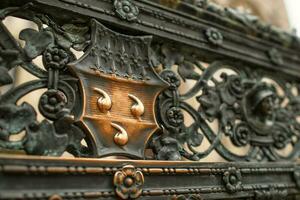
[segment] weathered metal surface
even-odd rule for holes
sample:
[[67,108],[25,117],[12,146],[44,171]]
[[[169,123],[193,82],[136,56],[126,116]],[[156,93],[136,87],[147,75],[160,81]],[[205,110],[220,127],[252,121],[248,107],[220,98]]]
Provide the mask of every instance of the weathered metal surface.
[[[270,69],[274,67],[270,62],[268,53],[271,48],[276,48],[284,59],[288,65],[283,65],[275,70],[283,71],[297,76],[297,67],[299,63],[299,52],[291,50],[298,47],[299,40],[296,36],[280,31],[271,31],[266,33],[263,28],[261,31],[261,36],[269,38],[275,37],[278,38],[286,38],[290,41],[288,44],[276,43],[273,39],[267,40],[261,37],[252,29],[246,26],[241,22],[238,23],[229,16],[218,16],[219,11],[211,10],[208,11],[188,3],[183,3],[189,5],[190,9],[186,8],[184,14],[173,9],[169,9],[161,6],[151,1],[133,1],[135,5],[139,8],[139,13],[137,19],[132,21],[125,20],[121,20],[114,7],[114,1],[93,1],[57,0],[50,1],[44,0],[34,0],[35,4],[31,7],[34,11],[47,14],[64,24],[79,19],[84,23],[89,23],[89,18],[95,18],[101,21],[108,23],[113,26],[117,26],[126,29],[157,36],[172,41],[178,42],[184,50],[197,54],[206,54],[205,60],[210,61],[224,57],[244,62],[254,67],[261,66]],[[211,45],[208,41],[205,32],[212,27],[218,28],[226,40],[221,46],[217,48]],[[15,1],[10,5],[25,5],[27,1]],[[63,11],[64,15],[56,15],[58,10]],[[245,34],[240,31],[247,29]],[[245,14],[235,15],[245,17]],[[16,15],[20,14],[22,17],[22,13],[13,13]],[[204,52],[210,52],[209,56]],[[259,23],[259,20],[252,23]],[[266,26],[267,31],[270,26]],[[289,45],[296,45],[291,47]],[[188,46],[182,46],[183,44]]]
[[80,117],[86,128],[93,138],[93,142],[98,156],[103,156],[119,154],[128,155],[140,158],[144,158],[144,150],[149,139],[155,131],[159,128],[155,118],[155,102],[156,98],[161,91],[167,87],[167,84],[155,73],[151,63],[149,54],[151,37],[143,36],[144,37],[122,35],[112,31],[102,25],[96,21],[92,21],[92,36],[90,47],[80,59],[74,63],[69,64],[72,70],[78,77],[82,86],[82,94],[84,97],[84,111]]
[[295,181],[299,178],[294,174],[298,168],[298,164],[288,163],[267,163],[263,164],[251,163],[216,163],[176,162],[150,161],[118,160],[72,159],[35,158],[7,157],[1,156],[0,164],[1,168],[1,179],[0,198],[5,199],[49,199],[54,196],[58,196],[63,199],[116,199],[118,195],[122,199],[132,198],[145,199],[194,199],[245,199],[245,198],[257,200],[262,199],[298,199],[297,197],[300,193]]
[[[204,0],[191,1],[78,0],[34,0],[30,1],[4,0],[0,3],[0,17],[17,16],[37,23],[38,30],[28,28],[21,31],[19,37],[26,44],[21,47],[1,21],[0,26],[0,87],[14,82],[8,71],[19,65],[38,79],[22,84],[0,95],[0,149],[11,154],[26,154],[44,157],[30,157],[0,156],[0,199],[117,199],[234,199],[298,199],[300,174],[297,160],[300,152],[299,95],[299,67],[300,63],[299,38],[261,22],[254,17],[226,8],[221,8]],[[26,94],[39,89],[47,89],[39,98],[38,111],[29,102],[18,103]],[[212,155],[213,150],[229,163],[196,163]],[[108,160],[92,159],[112,155],[145,160]],[[32,61],[41,55],[44,67],[38,66]],[[17,141],[12,141],[11,137],[24,131],[24,137]],[[60,157],[67,152],[77,158],[45,158],[51,156]],[[83,56],[77,59],[73,51],[83,51]],[[36,118],[37,111],[46,119],[40,122]],[[210,145],[203,150],[206,141]],[[167,162],[154,160],[172,160]],[[85,159],[76,157],[90,157]]]

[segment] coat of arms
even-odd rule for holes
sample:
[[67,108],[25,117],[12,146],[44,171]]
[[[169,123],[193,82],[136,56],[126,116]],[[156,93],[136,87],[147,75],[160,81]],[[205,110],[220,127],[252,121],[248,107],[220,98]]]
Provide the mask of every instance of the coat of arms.
[[151,36],[130,36],[117,33],[107,28],[95,20],[92,23],[92,39],[90,47],[78,61],[70,64],[70,67],[80,79],[81,91],[83,95],[83,103],[84,107],[81,115],[80,120],[91,136],[97,156],[120,155],[124,155],[143,159],[145,146],[148,140],[151,136],[158,128],[154,114],[155,106],[155,100],[158,95],[167,85],[155,72],[149,58],[149,52],[151,40]]

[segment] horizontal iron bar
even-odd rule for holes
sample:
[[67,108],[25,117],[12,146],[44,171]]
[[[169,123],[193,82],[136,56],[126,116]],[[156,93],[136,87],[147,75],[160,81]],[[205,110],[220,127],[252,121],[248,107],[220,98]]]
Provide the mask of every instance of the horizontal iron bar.
[[[54,0],[50,1],[46,0],[34,0],[34,10],[48,14],[65,22],[71,21],[75,18],[81,18],[87,20],[94,17],[104,23],[107,23],[127,32],[133,32],[136,34],[148,34],[156,36],[159,40],[164,37],[165,41],[175,42],[186,48],[180,48],[198,56],[205,61],[210,62],[216,60],[234,60],[239,61],[253,67],[261,67],[286,73],[295,77],[300,77],[299,69],[300,61],[300,53],[294,50],[260,38],[234,30],[221,23],[204,19],[164,7],[157,4],[146,1],[134,1],[141,11],[136,22],[130,22],[119,19],[114,10],[113,1],[109,0],[79,0]],[[204,33],[210,27],[218,28],[223,35],[224,41],[222,45],[218,47],[211,45],[207,40]],[[284,63],[278,66],[272,63],[268,55],[268,51],[275,47],[282,56]],[[63,11],[61,15],[57,15],[58,10]],[[14,4],[22,2],[15,0]],[[4,0],[8,5],[7,0]]]
[[[145,179],[140,199],[170,199],[175,196],[196,194],[206,199],[214,199],[227,197],[231,199],[246,197],[253,197],[255,192],[264,191],[268,191],[273,189],[287,191],[289,195],[293,195],[300,194],[293,177],[300,164],[290,163],[211,163],[189,162],[150,161],[128,160],[77,159],[55,158],[27,156],[8,156],[2,155],[0,158],[0,199],[16,199],[20,198],[33,199],[44,199],[58,195],[63,198],[76,198],[91,199],[96,198],[115,199],[115,189],[113,185],[113,177],[119,171],[121,171],[124,166],[131,165],[143,174]],[[234,192],[229,192],[223,177],[229,174],[240,173],[240,177],[241,187]]]

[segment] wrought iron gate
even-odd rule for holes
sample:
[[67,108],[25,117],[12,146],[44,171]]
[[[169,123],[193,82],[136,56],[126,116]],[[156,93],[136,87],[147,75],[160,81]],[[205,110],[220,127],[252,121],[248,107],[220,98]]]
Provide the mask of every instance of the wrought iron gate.
[[[269,200],[300,199],[300,167],[297,161],[300,151],[300,70],[300,38],[259,21],[256,17],[228,8],[222,8],[205,0],[29,0],[1,0],[0,16],[3,21],[9,15],[32,21],[38,26],[38,30],[28,28],[21,31],[19,38],[25,42],[24,47],[19,44],[1,21],[0,26],[0,86],[11,84],[13,80],[8,71],[19,66],[35,76],[36,80],[21,84],[0,95],[0,145],[2,153],[0,157],[0,199],[168,199],[172,200],[241,199]],[[46,89],[39,99],[38,110],[28,102],[19,103],[22,96],[39,89]],[[225,162],[199,162],[204,159],[218,154]],[[43,66],[39,66],[33,61],[40,57],[43,61]],[[20,140],[11,140],[11,136],[22,133]],[[43,121],[37,121],[37,111],[44,117]],[[66,152],[72,154],[74,158],[61,157]],[[83,53],[81,57],[74,56],[75,51]],[[115,158],[104,159],[110,156],[119,156]],[[207,143],[207,148],[200,148]]]

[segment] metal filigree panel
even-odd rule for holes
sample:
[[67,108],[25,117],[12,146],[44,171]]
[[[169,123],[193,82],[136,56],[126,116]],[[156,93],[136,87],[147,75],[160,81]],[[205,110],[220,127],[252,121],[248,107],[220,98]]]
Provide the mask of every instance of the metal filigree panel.
[[[259,70],[251,70],[244,66],[242,70],[237,63],[217,61],[205,67],[201,62],[186,59],[178,68],[178,75],[173,71],[167,69],[161,72],[162,77],[170,83],[171,87],[159,96],[160,116],[164,128],[164,134],[153,138],[152,145],[158,159],[180,160],[184,157],[191,160],[199,160],[206,157],[215,149],[226,160],[233,161],[265,161],[288,160],[297,158],[299,154],[299,144],[298,129],[299,123],[297,119],[299,102],[297,81],[288,81]],[[193,86],[186,92],[182,94],[178,89],[182,80],[192,80],[196,80]],[[225,136],[233,146],[247,149],[243,155],[238,155],[222,142]],[[208,139],[211,145],[203,152],[196,149],[202,145],[204,138]],[[189,126],[185,126],[185,116],[182,111],[186,111],[193,121]],[[287,148],[288,144],[291,147],[288,154],[282,155],[277,151]],[[215,130],[210,124],[215,124]],[[196,101],[188,101],[192,99]]]
[[[256,17],[227,8],[222,8],[205,0],[194,1],[102,0],[3,0],[0,4],[0,16],[2,21],[8,16],[22,18],[34,22],[38,29],[28,28],[22,29],[17,40],[1,21],[0,25],[0,87],[14,83],[9,71],[21,67],[37,79],[22,83],[0,94],[0,199],[165,199],[189,200],[216,199],[299,199],[300,169],[297,161],[300,151],[299,100],[299,67],[300,63],[299,40],[296,36],[259,21]],[[38,106],[21,100],[26,94],[43,89],[42,95],[36,96]],[[125,156],[127,160],[100,160],[112,156]],[[224,162],[201,163],[217,156]],[[66,159],[66,153],[75,157]],[[35,64],[38,59],[42,60],[42,64]],[[18,39],[22,40],[24,45],[19,44]]]

